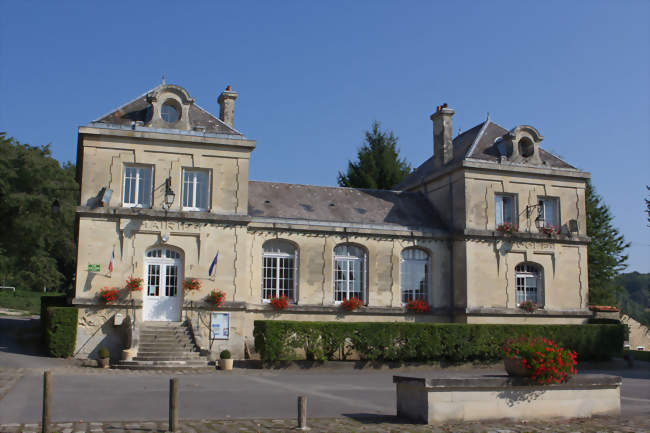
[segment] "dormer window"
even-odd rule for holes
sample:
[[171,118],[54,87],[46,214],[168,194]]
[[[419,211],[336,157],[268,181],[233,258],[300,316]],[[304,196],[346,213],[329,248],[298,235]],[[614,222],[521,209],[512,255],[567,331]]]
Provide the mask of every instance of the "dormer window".
[[171,124],[175,123],[179,120],[180,116],[179,111],[174,105],[172,101],[167,101],[162,105],[161,110],[161,116],[164,121]]
[[519,152],[522,157],[527,158],[531,156],[535,153],[535,148],[533,143],[531,139],[527,137],[523,137],[519,140],[518,144],[519,148]]

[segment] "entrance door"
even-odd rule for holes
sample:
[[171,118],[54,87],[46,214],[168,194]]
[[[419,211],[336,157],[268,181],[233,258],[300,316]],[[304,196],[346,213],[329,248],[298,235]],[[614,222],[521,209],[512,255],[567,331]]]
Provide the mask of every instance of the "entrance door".
[[143,299],[143,321],[180,321],[181,317],[182,282],[182,260],[179,252],[166,248],[159,248],[147,251],[145,262],[145,275],[146,289]]

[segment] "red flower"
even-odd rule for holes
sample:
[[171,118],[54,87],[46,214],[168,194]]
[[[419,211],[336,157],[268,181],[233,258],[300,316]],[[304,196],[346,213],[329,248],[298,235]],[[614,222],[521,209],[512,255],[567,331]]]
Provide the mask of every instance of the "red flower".
[[429,311],[429,306],[426,301],[417,299],[416,300],[412,300],[408,302],[407,306],[407,310],[411,312],[420,313],[425,313]]
[[284,296],[276,297],[272,297],[270,303],[273,307],[274,309],[279,310],[284,310],[288,308],[289,304],[289,299],[287,296],[283,295]]
[[577,363],[576,359],[577,355],[575,351],[570,351],[560,347],[554,342],[545,338],[536,337],[536,338],[523,336],[517,339],[511,340],[507,340],[503,347],[504,356],[510,359],[516,359],[521,358],[521,365],[531,370],[531,379],[537,383],[541,384],[550,383],[560,383],[568,379],[569,375],[576,374],[577,370],[574,367]]
[[189,291],[196,291],[200,290],[201,286],[201,284],[198,279],[192,278],[186,278],[184,282],[184,290]]
[[129,290],[130,291],[139,291],[143,289],[143,280],[144,279],[140,278],[129,277],[126,281],[126,283],[125,288]]
[[343,300],[341,303],[341,307],[347,311],[351,311],[355,310],[359,308],[363,305],[362,301],[358,298],[357,297],[353,297]]
[[221,307],[226,297],[226,295],[224,291],[214,289],[210,294],[207,299],[211,303],[215,304],[216,307]]
[[108,304],[114,301],[118,298],[119,294],[119,290],[116,288],[110,288],[104,287],[104,288],[100,290],[99,294],[103,301]]

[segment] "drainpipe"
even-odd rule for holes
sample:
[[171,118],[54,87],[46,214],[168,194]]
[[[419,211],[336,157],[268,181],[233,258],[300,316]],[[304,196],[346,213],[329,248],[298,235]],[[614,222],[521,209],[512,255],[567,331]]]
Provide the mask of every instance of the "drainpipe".
[[450,318],[452,323],[456,322],[455,321],[455,296],[454,273],[454,250],[453,252],[454,241],[453,237],[454,237],[453,231],[455,231],[453,226],[454,216],[453,195],[452,190],[451,173],[448,177],[449,203],[450,203],[451,214],[450,223],[451,237],[448,242],[449,244],[449,250],[450,254],[449,258],[450,268],[450,284],[451,288],[450,295]]

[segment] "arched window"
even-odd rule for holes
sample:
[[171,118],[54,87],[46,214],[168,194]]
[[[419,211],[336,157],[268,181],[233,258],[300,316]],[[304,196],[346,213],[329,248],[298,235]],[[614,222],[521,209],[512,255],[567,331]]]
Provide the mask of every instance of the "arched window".
[[426,251],[416,248],[409,248],[402,251],[400,265],[401,289],[401,295],[402,303],[407,303],[412,300],[427,300],[428,298],[430,275],[429,277],[430,267],[430,259],[429,255]]
[[297,250],[290,242],[282,240],[271,240],[264,243],[263,248],[263,253],[262,298],[264,302],[269,302],[271,298],[275,297],[286,296],[293,302],[295,302],[297,280],[296,278]]
[[334,252],[334,299],[337,303],[350,298],[357,298],[366,303],[366,260],[367,254],[363,248],[350,244],[343,244],[335,247]]
[[515,267],[516,289],[516,303],[519,305],[524,302],[529,301],[541,306],[543,303],[543,288],[542,271],[539,266],[531,263],[520,263]]

